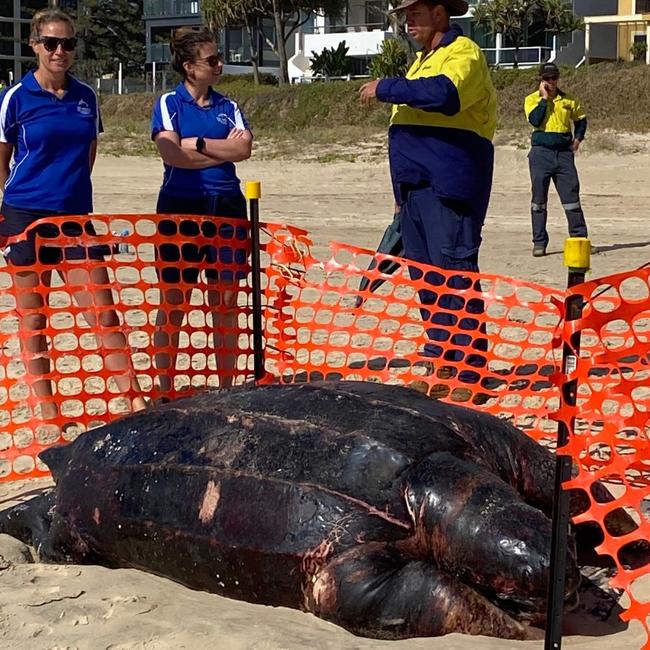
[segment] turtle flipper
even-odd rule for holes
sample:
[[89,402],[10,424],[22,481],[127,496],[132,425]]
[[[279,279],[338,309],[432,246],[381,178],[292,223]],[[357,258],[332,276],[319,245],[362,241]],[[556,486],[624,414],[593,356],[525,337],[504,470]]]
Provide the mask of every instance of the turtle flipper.
[[33,547],[40,556],[41,549],[49,545],[48,540],[52,524],[52,512],[55,501],[55,491],[50,489],[37,496],[0,513],[0,532],[12,536]]
[[529,639],[529,629],[501,610],[471,588],[437,569],[434,565],[412,559],[392,544],[368,543],[352,548],[321,568],[309,584],[306,596],[306,608],[314,614],[344,627],[355,634],[374,638],[399,639],[420,636],[439,636],[454,632],[478,635],[487,635],[507,639]]

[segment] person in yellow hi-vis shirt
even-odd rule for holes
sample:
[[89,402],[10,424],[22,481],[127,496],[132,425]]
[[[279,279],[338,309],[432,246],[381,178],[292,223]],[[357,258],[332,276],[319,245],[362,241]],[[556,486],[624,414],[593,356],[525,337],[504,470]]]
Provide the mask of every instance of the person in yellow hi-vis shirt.
[[[469,4],[464,0],[404,0],[394,11],[405,12],[409,35],[422,47],[406,76],[370,81],[360,88],[360,99],[365,105],[374,99],[393,104],[389,133],[389,160],[404,258],[445,269],[477,272],[481,233],[491,194],[494,158],[493,139],[496,123],[496,95],[485,57],[476,43],[465,36],[459,26],[450,24],[450,16],[467,14]],[[484,308],[481,300],[470,300],[464,307],[462,298],[444,292],[445,276],[431,272],[426,275],[432,290],[420,291],[423,318],[431,324],[427,329],[429,341],[423,350],[426,357],[465,362],[469,367],[484,367],[487,359],[478,352],[488,349],[480,318],[471,316],[481,314]],[[473,283],[460,273],[451,277],[448,286],[464,290]],[[474,370],[463,370],[458,376],[461,381],[474,384],[481,378]],[[457,322],[464,333],[451,333],[447,327]],[[442,341],[448,341],[453,349],[443,350]],[[457,369],[450,368],[453,377]]]
[[585,136],[587,125],[586,116],[578,100],[558,88],[560,71],[554,63],[546,63],[541,66],[539,76],[539,88],[525,98],[525,113],[528,120],[535,129],[532,135],[529,156],[529,164],[532,187],[531,213],[533,237],[533,256],[542,257],[546,254],[549,238],[546,227],[547,219],[547,204],[550,181],[554,182],[567,218],[571,237],[588,237],[587,228],[580,200],[580,185],[574,158]]

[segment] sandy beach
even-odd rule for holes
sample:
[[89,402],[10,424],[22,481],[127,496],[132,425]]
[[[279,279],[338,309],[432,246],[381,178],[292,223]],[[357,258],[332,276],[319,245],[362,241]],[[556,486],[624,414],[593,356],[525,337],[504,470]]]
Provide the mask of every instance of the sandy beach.
[[[370,248],[374,248],[392,217],[394,204],[387,165],[381,158],[378,162],[324,163],[284,160],[257,161],[253,159],[237,165],[241,181],[256,180],[262,182],[261,220],[293,224],[309,230],[314,238],[316,256],[324,256],[328,240],[335,240]],[[577,161],[582,186],[581,197],[592,243],[599,250],[592,258],[592,278],[638,267],[650,260],[650,231],[648,224],[650,152],[624,155],[601,152],[590,154],[587,148]],[[567,233],[566,220],[553,187],[549,196],[549,256],[533,259],[530,226],[530,195],[527,150],[498,146],[491,203],[483,233],[480,263],[482,271],[507,275],[557,287],[566,287],[566,275],[561,254]],[[160,161],[149,158],[99,158],[95,174],[95,211],[102,213],[138,213],[154,211],[162,172]]]
[[[207,648],[265,650],[393,648],[397,649],[502,650],[544,647],[540,641],[516,642],[452,635],[444,638],[386,642],[361,639],[312,616],[286,609],[256,606],[190,590],[169,581],[134,570],[112,570],[91,566],[57,566],[29,563],[24,550],[7,537],[0,537],[0,647],[30,650],[50,648],[109,649]],[[327,241],[335,240],[372,248],[378,241],[394,210],[386,162],[324,163],[278,160],[260,161],[252,160],[238,166],[241,179],[262,181],[261,219],[297,225],[312,232],[316,257],[327,256]],[[648,225],[650,152],[620,155],[604,152],[590,153],[588,149],[577,160],[582,183],[582,201],[593,245],[598,249],[592,259],[592,278],[640,267],[650,261],[650,229]],[[498,150],[494,188],[481,251],[481,270],[564,288],[567,278],[561,255],[567,224],[556,194],[551,190],[549,229],[551,235],[550,254],[544,258],[531,257],[527,150],[501,146]],[[95,175],[95,211],[102,213],[153,213],[162,170],[157,158],[99,157]],[[564,647],[611,650],[641,648],[646,634],[639,624],[622,625],[612,610],[609,619],[586,629],[569,627]],[[33,495],[48,485],[48,481],[0,483],[0,510]],[[641,601],[650,601],[650,581],[645,581],[636,594]]]

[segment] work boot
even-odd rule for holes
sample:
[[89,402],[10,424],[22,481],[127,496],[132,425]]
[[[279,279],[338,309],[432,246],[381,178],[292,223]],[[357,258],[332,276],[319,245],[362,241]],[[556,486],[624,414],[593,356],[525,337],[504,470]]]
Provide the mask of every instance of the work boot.
[[533,257],[544,257],[546,254],[546,246],[535,244],[537,245],[534,245],[532,253]]

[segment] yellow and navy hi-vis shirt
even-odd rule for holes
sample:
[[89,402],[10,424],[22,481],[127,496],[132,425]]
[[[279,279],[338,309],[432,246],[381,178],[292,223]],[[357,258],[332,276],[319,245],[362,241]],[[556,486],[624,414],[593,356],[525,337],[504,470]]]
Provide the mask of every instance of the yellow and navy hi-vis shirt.
[[405,78],[382,79],[377,86],[377,99],[394,104],[389,131],[389,156],[395,199],[401,204],[404,187],[430,185],[439,196],[466,202],[484,216],[487,209],[492,180],[494,153],[491,141],[496,128],[496,95],[485,58],[480,48],[470,39],[463,36],[460,27],[454,25],[444,36],[439,46],[429,53],[420,52]]
[[543,146],[556,150],[568,150],[574,138],[581,141],[585,136],[587,125],[586,116],[578,100],[566,93],[559,90],[555,98],[543,99],[538,90],[526,97],[524,106],[527,119],[535,129],[531,137],[531,145],[536,146]]

